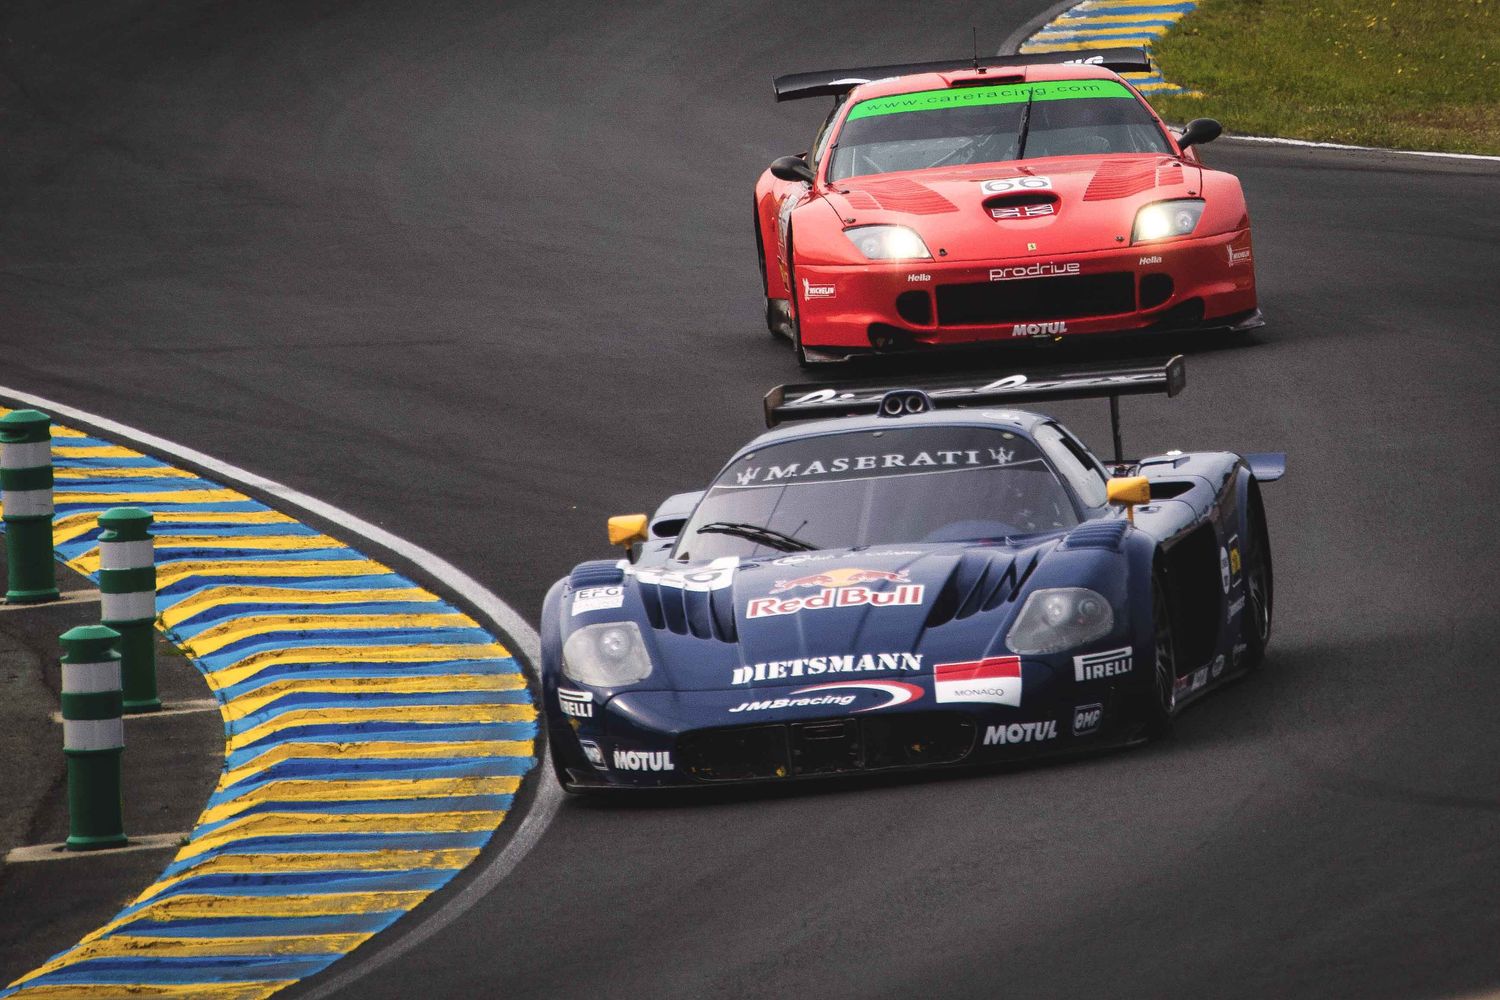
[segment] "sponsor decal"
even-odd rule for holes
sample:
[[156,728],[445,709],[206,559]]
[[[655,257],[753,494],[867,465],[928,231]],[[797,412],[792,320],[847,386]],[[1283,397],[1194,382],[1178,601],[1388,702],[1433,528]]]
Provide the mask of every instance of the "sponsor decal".
[[1128,646],[1117,649],[1073,657],[1075,681],[1082,682],[1130,673],[1133,668],[1133,648]]
[[1252,258],[1252,252],[1250,248],[1237,249],[1232,246],[1226,246],[1229,265],[1233,266],[1238,264],[1250,262]]
[[1047,741],[1057,738],[1057,723],[1055,719],[1039,722],[1016,723],[987,726],[983,743],[987,746]]
[[920,283],[931,282],[932,278],[930,273],[909,273],[906,280],[910,283]]
[[883,607],[922,605],[926,588],[920,584],[903,584],[892,590],[874,590],[864,586],[843,585],[823,588],[811,595],[785,598],[770,597],[754,598],[748,602],[746,618],[753,619],[791,614],[806,610],[815,610],[864,606]]
[[1076,262],[1065,263],[1037,262],[1032,264],[1007,266],[989,269],[989,281],[994,282],[1039,277],[1064,276],[1078,276],[1081,272],[1081,265]]
[[831,299],[836,297],[836,286],[832,284],[812,284],[809,280],[804,278],[803,282],[804,288],[804,298],[809,300],[814,299]]
[[1021,705],[1022,691],[1021,660],[1019,656],[998,656],[974,661],[937,664],[934,668],[934,688],[936,701],[940,703],[984,702],[1014,706]]
[[557,691],[560,709],[566,715],[577,718],[592,718],[594,714],[593,696],[591,692],[568,689],[559,687]]
[[844,567],[776,582],[770,593],[777,594],[800,588],[843,588],[868,583],[885,582],[905,584],[910,582],[906,571],[873,570],[853,567]]
[[[778,558],[772,561],[772,565],[781,566],[795,566],[813,562],[832,561],[856,557],[851,553],[799,553]],[[879,549],[867,549],[858,554],[862,556],[902,557],[919,556],[926,554],[919,550]]]
[[1230,604],[1228,606],[1226,620],[1232,622],[1236,616],[1242,612],[1246,598],[1242,595]]
[[1075,707],[1073,717],[1073,732],[1075,736],[1088,734],[1097,730],[1101,725],[1103,712],[1103,705],[1098,703]]
[[[818,459],[806,463],[792,462],[783,465],[751,466],[735,472],[735,485],[741,487],[765,486],[809,478],[842,476],[851,479],[850,473],[917,469],[934,470],[1009,464],[1015,454],[1014,449],[985,448],[981,449],[947,449],[899,453],[886,453]],[[1065,328],[1066,324],[1043,324]]]
[[923,658],[922,654],[906,653],[868,653],[810,657],[762,662],[734,668],[731,683],[736,686],[760,681],[819,676],[829,674],[882,672],[920,672]]
[[1055,214],[1055,205],[1050,202],[1027,205],[1011,205],[991,206],[989,210],[992,217],[997,220],[1008,219],[1020,219],[1050,216]]
[[990,195],[1024,191],[1051,190],[1054,186],[1049,176],[1022,176],[1013,178],[985,180],[980,183],[981,192],[986,195]]
[[617,749],[613,752],[613,766],[616,770],[629,771],[651,771],[656,772],[672,770],[674,766],[670,751],[629,751]]
[[1163,259],[1160,255],[1153,255],[1151,256],[1144,256],[1139,259],[1138,266],[1145,266],[1161,264]]
[[580,739],[579,743],[588,762],[595,767],[601,769],[606,769],[606,758],[598,744],[591,740]]
[[1228,548],[1228,553],[1229,567],[1233,577],[1237,580],[1241,573],[1242,568],[1237,536],[1236,534],[1229,539]]
[[1221,654],[1214,658],[1211,668],[1211,677],[1217,679],[1223,672],[1225,665],[1225,657]]
[[1027,242],[1027,248],[1028,252],[1034,252],[1037,250],[1038,246],[1035,242]]
[[[1091,387],[1100,390],[1100,395],[1107,395],[1109,389],[1116,387],[1126,390],[1131,385],[1159,377],[1151,373],[1108,373],[1082,378],[1051,379],[1017,373],[1002,377],[978,386],[964,386],[928,389],[927,394],[934,399],[950,399],[962,401],[965,397],[1017,389],[1040,390],[1065,386],[1072,388]],[[864,392],[833,388],[820,388],[789,399],[783,404],[783,409],[794,409],[798,406],[822,404],[834,401],[853,402],[879,401],[886,389],[871,390]]]
[[1191,676],[1191,691],[1196,691],[1204,687],[1208,681],[1209,667],[1205,666],[1195,671]]
[[705,567],[690,570],[649,567],[633,570],[639,581],[667,588],[692,591],[707,591],[723,589],[732,585],[735,572],[739,564],[737,555],[714,560]]
[[571,615],[575,616],[594,611],[616,609],[622,608],[624,596],[623,586],[616,585],[603,587],[585,588],[574,592]]
[[748,701],[728,710],[733,713],[773,710],[790,707],[821,706],[847,707],[853,704],[859,692],[869,692],[886,697],[881,703],[854,710],[858,712],[874,711],[909,703],[920,698],[923,692],[921,687],[906,682],[894,681],[853,681],[828,683],[797,689],[787,697],[760,701]]
[[1224,592],[1227,596],[1230,590],[1232,577],[1231,578],[1230,562],[1227,550],[1221,546],[1220,555],[1221,585]]
[[1232,660],[1235,667],[1240,665],[1243,655],[1247,649],[1247,644],[1235,644],[1232,650]]
[[1177,678],[1174,683],[1174,693],[1179,696],[1185,694],[1191,686],[1192,680],[1192,675],[1188,675]]
[[1059,335],[1067,332],[1067,324],[1063,321],[1014,325],[1011,333],[1012,337]]
[[915,92],[865,100],[854,105],[846,119],[850,122],[873,116],[991,105],[1091,98],[1100,99],[1134,99],[1133,93],[1121,83],[1109,80],[1067,80],[965,87]]

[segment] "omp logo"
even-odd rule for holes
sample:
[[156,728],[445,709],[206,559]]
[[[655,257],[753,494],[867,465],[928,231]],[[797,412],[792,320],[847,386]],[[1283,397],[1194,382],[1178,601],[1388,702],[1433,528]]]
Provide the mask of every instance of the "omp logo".
[[616,770],[631,771],[651,771],[655,772],[672,770],[674,765],[669,751],[648,752],[644,751],[628,751],[616,749],[613,753],[613,765]]
[[1081,265],[1077,262],[1060,264],[1049,262],[1040,262],[1032,264],[1009,266],[990,269],[989,278],[991,282],[1037,277],[1066,276],[1075,276],[1081,274]]
[[1012,327],[1012,337],[1058,335],[1067,332],[1067,324],[1063,321],[1041,323],[1017,324]]
[[1100,703],[1075,707],[1073,719],[1073,735],[1084,735],[1093,732],[1098,729],[1102,721],[1103,707]]

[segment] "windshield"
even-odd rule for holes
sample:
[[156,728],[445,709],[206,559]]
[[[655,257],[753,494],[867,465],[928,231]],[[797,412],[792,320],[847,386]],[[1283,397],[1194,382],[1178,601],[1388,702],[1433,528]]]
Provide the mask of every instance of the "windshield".
[[852,107],[835,144],[828,176],[830,180],[888,172],[1077,154],[1138,153],[1172,153],[1171,147],[1149,112],[1126,86],[1111,80],[1076,80],[1029,84],[1023,83],[924,91],[862,101]]
[[936,426],[827,435],[792,441],[742,456],[719,476],[680,535],[674,558],[695,561],[731,556],[750,557],[806,548],[837,548],[898,543],[957,541],[1005,537],[1068,528],[1079,522],[1071,497],[1035,445],[1029,439],[996,428]]

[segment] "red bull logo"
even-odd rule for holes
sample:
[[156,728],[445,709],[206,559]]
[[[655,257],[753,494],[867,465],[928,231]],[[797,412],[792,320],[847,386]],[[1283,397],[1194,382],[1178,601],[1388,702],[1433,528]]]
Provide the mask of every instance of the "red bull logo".
[[[811,594],[783,597],[773,596],[751,599],[748,604],[746,615],[751,619],[796,613],[800,611],[863,606],[884,607],[922,604],[925,591],[924,585],[911,583],[905,571],[874,570],[859,568],[837,568],[777,582],[771,593],[777,595],[798,590],[814,590]],[[895,584],[891,589],[874,589],[874,584]]]

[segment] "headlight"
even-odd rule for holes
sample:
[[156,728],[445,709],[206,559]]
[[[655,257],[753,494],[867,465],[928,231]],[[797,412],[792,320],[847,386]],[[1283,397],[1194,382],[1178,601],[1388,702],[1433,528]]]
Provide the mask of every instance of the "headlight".
[[615,687],[633,684],[650,676],[653,668],[638,627],[632,622],[589,625],[573,632],[565,642],[563,653],[563,673],[576,682],[599,687]]
[[878,260],[931,259],[931,255],[921,237],[914,231],[904,226],[888,225],[870,225],[843,230],[844,234],[867,259]]
[[1006,639],[1011,652],[1026,655],[1055,653],[1077,647],[1107,634],[1113,628],[1113,614],[1110,604],[1102,595],[1086,588],[1061,588],[1035,591],[1028,599]]
[[1132,244],[1191,234],[1204,211],[1205,203],[1200,199],[1182,199],[1148,204],[1138,211],[1133,227]]

